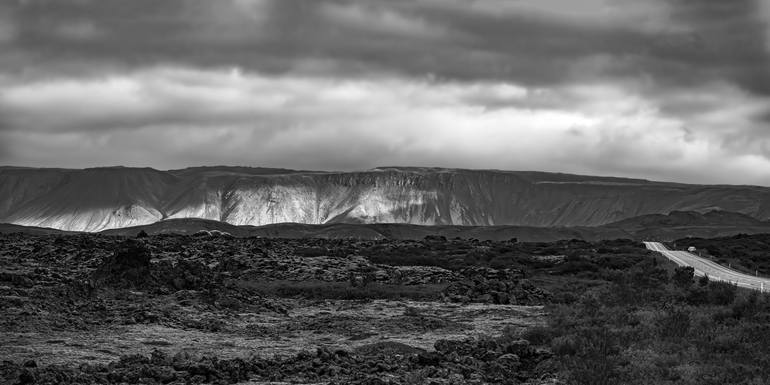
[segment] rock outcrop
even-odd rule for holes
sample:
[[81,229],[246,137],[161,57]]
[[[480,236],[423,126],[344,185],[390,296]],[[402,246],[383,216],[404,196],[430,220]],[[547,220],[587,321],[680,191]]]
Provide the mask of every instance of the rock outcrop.
[[465,279],[451,284],[444,291],[445,298],[453,302],[477,302],[493,304],[530,305],[541,305],[547,303],[550,297],[549,293],[536,287],[524,279],[521,271],[510,269],[499,270],[488,268],[468,268],[461,272]]
[[146,284],[151,277],[150,272],[150,261],[152,256],[150,251],[144,243],[140,241],[132,239],[128,239],[118,244],[112,256],[104,260],[97,270],[92,274],[92,280],[95,287],[99,287],[107,285],[111,286],[128,287],[138,287]]

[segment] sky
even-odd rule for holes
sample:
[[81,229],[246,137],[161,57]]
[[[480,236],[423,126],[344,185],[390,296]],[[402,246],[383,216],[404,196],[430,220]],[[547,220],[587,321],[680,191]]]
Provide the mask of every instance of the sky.
[[161,170],[202,165],[236,165],[348,171],[395,165],[544,171],[636,177],[680,182],[770,185],[770,0],[104,0],[0,0],[0,164],[37,167],[150,166]]

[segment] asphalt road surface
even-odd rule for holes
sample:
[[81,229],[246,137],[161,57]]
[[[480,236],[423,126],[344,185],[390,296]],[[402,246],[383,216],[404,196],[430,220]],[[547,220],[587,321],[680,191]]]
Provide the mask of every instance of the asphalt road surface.
[[770,279],[750,275],[739,272],[718,264],[714,262],[685,251],[675,251],[667,249],[665,246],[658,242],[644,242],[647,248],[662,254],[680,266],[689,266],[693,267],[697,276],[708,275],[709,279],[729,282],[737,285],[741,287],[765,291],[770,291]]

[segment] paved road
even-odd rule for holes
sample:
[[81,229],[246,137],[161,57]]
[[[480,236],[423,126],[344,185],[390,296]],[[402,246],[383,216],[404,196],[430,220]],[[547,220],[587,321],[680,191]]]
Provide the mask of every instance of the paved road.
[[711,279],[724,281],[737,284],[738,286],[757,290],[770,291],[770,279],[757,277],[739,272],[728,268],[706,259],[685,251],[673,251],[668,249],[659,242],[643,242],[648,249],[659,252],[674,262],[681,266],[689,266],[693,267],[697,276],[707,275]]

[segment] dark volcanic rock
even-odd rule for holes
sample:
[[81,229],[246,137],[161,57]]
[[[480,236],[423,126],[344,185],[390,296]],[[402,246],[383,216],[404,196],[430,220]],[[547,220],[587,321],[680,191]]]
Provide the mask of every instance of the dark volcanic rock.
[[523,273],[515,269],[506,269],[500,270],[481,267],[475,267],[462,270],[465,280],[450,284],[444,291],[445,298],[452,302],[475,302],[497,304],[532,305],[540,305],[546,303],[550,297],[550,293],[536,287],[523,278]]
[[[288,278],[307,280],[309,289],[328,296],[351,292],[388,298],[402,290],[437,300],[446,285],[471,300],[505,303],[537,300],[539,293],[516,269],[467,268],[465,256],[483,247],[493,250],[514,245],[481,244],[477,241],[435,241],[429,249],[415,248],[412,254],[421,255],[436,249],[458,263],[458,267],[376,264],[363,256],[376,245],[400,251],[392,246],[421,246],[422,242],[370,242],[354,240],[302,240],[154,235],[139,240],[95,235],[40,237],[3,234],[0,238],[0,260],[5,265],[0,271],[0,327],[14,340],[17,333],[38,333],[46,338],[46,352],[68,349],[84,353],[75,361],[20,353],[0,359],[0,383],[235,383],[247,380],[268,382],[353,384],[360,383],[417,384],[521,383],[537,376],[536,366],[549,358],[516,337],[472,339],[437,343],[433,352],[409,345],[399,338],[352,342],[347,350],[322,347],[297,354],[272,356],[255,344],[252,356],[240,355],[243,347],[231,343],[230,336],[251,338],[253,328],[260,337],[271,334],[281,338],[311,331],[343,336],[364,334],[376,329],[382,335],[419,335],[433,330],[454,338],[467,324],[427,312],[423,306],[407,307],[402,314],[383,318],[364,315],[340,315],[331,311],[333,302],[318,302],[325,312],[302,313],[311,301],[301,297],[309,294],[278,291],[304,284]],[[107,349],[85,347],[69,334],[155,331],[175,328],[180,338],[148,338],[125,345],[104,338]],[[198,348],[187,354],[187,344],[199,344],[198,335],[214,336],[223,349],[214,356],[199,356]],[[351,275],[370,276],[369,286],[352,288],[345,284]],[[168,346],[168,352],[147,353],[148,346]],[[526,259],[513,259],[515,250],[511,249],[509,265]],[[302,304],[297,313],[292,306]]]
[[92,275],[94,286],[98,287],[102,286],[133,287],[145,285],[150,277],[150,266],[151,252],[143,242],[132,239],[128,239],[117,245],[117,246],[112,256],[104,260],[104,261]]
[[215,356],[195,356],[182,352],[173,355],[157,350],[148,355],[126,355],[109,364],[83,364],[77,367],[43,366],[5,361],[0,364],[0,379],[10,384],[35,383],[148,383],[185,383],[189,384],[206,383],[229,384],[247,380],[300,383],[312,382],[358,384],[411,384],[415,383],[448,384],[484,383],[491,384],[519,384],[536,375],[540,364],[550,358],[550,354],[532,348],[528,342],[503,335],[496,338],[471,338],[460,341],[439,340],[436,344],[436,350],[431,352],[394,342],[383,342],[361,347],[353,352],[320,348],[315,351],[303,351],[291,357],[221,359]]

